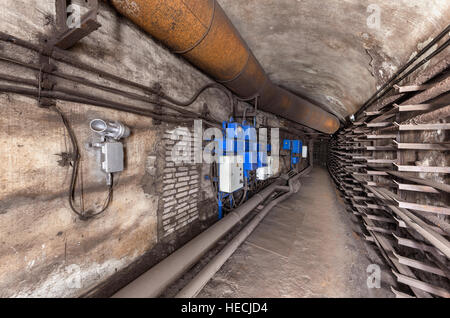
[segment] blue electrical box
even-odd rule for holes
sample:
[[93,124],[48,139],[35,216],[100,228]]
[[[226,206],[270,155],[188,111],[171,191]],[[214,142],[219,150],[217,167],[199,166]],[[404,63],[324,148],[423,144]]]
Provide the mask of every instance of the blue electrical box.
[[[244,136],[245,130],[251,126],[246,126],[242,127],[239,123],[233,122],[223,122],[222,126],[224,131],[224,136],[222,148],[224,152],[230,154],[234,153],[235,154],[242,153],[248,149],[249,138]],[[227,146],[227,139],[230,144]]]
[[283,150],[290,150],[291,148],[291,141],[286,139],[284,140],[283,141]]
[[244,167],[244,171],[247,177],[247,172],[250,171],[256,170],[258,166],[258,163],[257,152],[245,152]]
[[292,157],[291,160],[291,164],[294,165],[298,163],[299,162],[299,158],[297,157]]
[[268,155],[267,153],[267,149],[264,150],[262,144],[258,144],[257,146],[258,156],[257,168],[265,167],[267,166],[268,158],[267,160]]
[[228,123],[227,128],[230,129],[236,130],[240,125],[238,124],[240,123],[230,122],[232,123]]
[[292,140],[292,153],[294,154],[298,154],[302,153],[302,141],[298,140]]
[[258,157],[257,166],[258,168],[265,167],[267,166],[268,160],[267,152],[258,152]]
[[252,132],[253,127],[250,125],[244,125],[243,127],[245,143],[245,147],[244,168],[244,173],[247,178],[249,175],[249,171],[257,170],[257,161],[258,163],[257,155],[258,151],[257,140],[256,131]]
[[226,142],[226,138],[222,138],[224,139],[217,139],[214,141],[218,142],[218,146],[220,151],[221,151],[223,155],[226,153],[227,147]]
[[253,132],[253,136],[251,129],[254,127],[250,126],[243,126],[243,129],[245,138],[245,151],[257,151],[257,139],[256,132]]

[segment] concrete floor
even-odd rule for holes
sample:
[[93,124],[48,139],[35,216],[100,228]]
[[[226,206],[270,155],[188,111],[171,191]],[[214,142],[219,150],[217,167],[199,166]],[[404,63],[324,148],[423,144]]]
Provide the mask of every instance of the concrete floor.
[[352,230],[352,225],[342,201],[338,196],[327,171],[321,167],[316,167],[309,176],[302,179],[302,187],[299,193],[295,194],[272,210],[247,240],[224,265],[221,269],[205,287],[198,297],[375,297],[393,297],[386,286],[379,289],[368,289],[366,284],[367,276],[367,266],[373,262],[368,258],[366,249],[359,235]]

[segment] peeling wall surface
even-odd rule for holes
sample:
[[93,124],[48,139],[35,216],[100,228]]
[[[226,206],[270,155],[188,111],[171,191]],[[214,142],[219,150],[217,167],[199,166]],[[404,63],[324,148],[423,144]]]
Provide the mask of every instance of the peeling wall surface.
[[[71,167],[59,165],[60,153],[70,152],[70,139],[59,116],[50,110],[39,107],[35,98],[1,93],[0,98],[0,212],[0,297],[75,297],[84,295],[103,282],[145,255],[152,255],[149,262],[155,263],[217,219],[216,205],[212,195],[210,183],[200,179],[209,171],[208,166],[172,167],[166,166],[167,139],[164,135],[176,127],[172,124],[155,124],[151,118],[87,105],[57,101],[57,106],[67,117],[78,140],[81,154],[80,175],[76,193],[77,204],[82,183],[84,207],[97,210],[104,204],[107,193],[105,175],[101,172],[99,153],[86,145],[97,140],[89,128],[89,121],[95,118],[121,121],[132,129],[131,136],[125,139],[126,166],[124,171],[116,176],[112,203],[107,211],[99,217],[86,221],[80,220],[70,209],[68,199]],[[164,92],[178,99],[187,100],[202,86],[211,80],[163,47],[115,12],[107,3],[101,2],[98,20],[102,26],[71,49],[70,54],[88,64],[150,87],[159,81]],[[54,27],[55,2],[32,0],[2,0],[0,4],[0,30],[37,44],[42,35],[49,35]],[[170,215],[170,219],[163,216],[169,189],[162,180],[168,179],[169,171],[164,169],[176,169],[177,177],[184,178],[183,173],[188,174],[190,189],[185,189],[190,197],[189,204],[177,203],[177,212]],[[220,120],[228,119],[231,111],[222,92],[210,89],[189,109],[200,112],[205,102],[214,118]],[[1,53],[28,62],[38,63],[38,55],[9,44],[2,44]],[[37,80],[37,73],[1,62],[2,73]],[[79,70],[53,60],[59,70],[88,79],[102,81],[101,77]],[[99,96],[107,93],[62,81],[58,84]],[[279,126],[280,122],[274,115],[259,113],[270,125]],[[241,112],[245,104],[239,104],[238,108]]]
[[446,0],[330,0],[326,1],[308,0],[252,0],[246,1],[218,0],[273,81],[299,95],[312,99],[329,111],[342,118],[355,113],[361,106],[380,86],[428,42],[446,27],[450,18],[450,2]]

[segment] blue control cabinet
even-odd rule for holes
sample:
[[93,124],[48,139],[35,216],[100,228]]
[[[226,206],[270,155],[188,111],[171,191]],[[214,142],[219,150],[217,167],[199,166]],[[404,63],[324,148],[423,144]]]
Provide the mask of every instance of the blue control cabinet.
[[283,141],[283,150],[287,150],[291,152],[291,167],[299,163],[300,159],[297,155],[301,154],[302,152],[302,148],[303,144],[301,140],[290,140],[286,139],[284,140]]
[[302,141],[298,140],[292,140],[292,153],[295,154],[301,154],[302,152]]

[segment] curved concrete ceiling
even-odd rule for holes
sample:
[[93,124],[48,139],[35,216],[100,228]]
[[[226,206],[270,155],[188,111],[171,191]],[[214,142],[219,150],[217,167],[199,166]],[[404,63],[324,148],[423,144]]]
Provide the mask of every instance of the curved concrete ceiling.
[[[337,116],[343,118],[356,112],[362,105],[395,71],[409,60],[413,54],[425,46],[431,39],[445,28],[450,20],[450,1],[445,0],[277,0],[218,0],[272,80],[277,84],[301,96],[314,101]],[[375,19],[379,11],[379,29]]]

